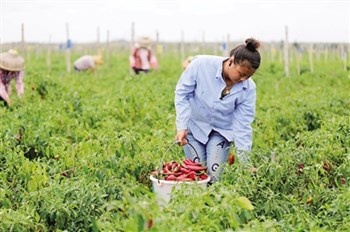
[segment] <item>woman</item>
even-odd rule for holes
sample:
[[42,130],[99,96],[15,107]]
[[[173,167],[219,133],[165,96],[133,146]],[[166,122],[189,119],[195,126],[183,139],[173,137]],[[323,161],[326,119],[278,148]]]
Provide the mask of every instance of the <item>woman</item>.
[[94,73],[98,64],[100,67],[103,63],[103,60],[102,55],[93,55],[95,56],[89,55],[85,55],[81,57],[74,62],[74,67],[75,71],[79,72],[81,71],[85,71],[89,70]]
[[11,106],[10,93],[11,95],[11,80],[15,79],[16,85],[17,95],[21,98],[24,92],[24,85],[23,81],[24,73],[24,59],[20,56],[19,56],[15,50],[9,50],[8,52],[0,53],[0,104],[4,104],[6,106]]
[[239,161],[247,165],[249,164],[249,155],[252,145],[252,130],[251,125],[255,116],[256,88],[254,81],[251,78],[259,67],[261,58],[257,49],[260,44],[257,40],[250,38],[243,44],[233,49],[229,58],[214,56],[203,55],[194,57],[189,65],[182,74],[177,84],[175,92],[176,123],[177,133],[175,138],[181,146],[191,144],[183,147],[187,158],[202,163],[208,167],[208,173],[211,177],[211,181],[217,181],[221,174],[223,164],[228,160],[229,147],[233,141],[236,148]]
[[151,46],[152,40],[148,37],[140,37],[134,47],[129,58],[130,65],[136,75],[137,75],[143,72],[143,73],[147,73],[152,69],[156,69],[158,65],[157,59],[156,58],[153,54],[151,50]]

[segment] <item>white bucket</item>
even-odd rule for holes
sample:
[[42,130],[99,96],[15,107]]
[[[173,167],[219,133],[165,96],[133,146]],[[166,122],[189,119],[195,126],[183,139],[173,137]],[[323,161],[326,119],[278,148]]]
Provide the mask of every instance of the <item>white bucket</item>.
[[181,184],[186,184],[195,186],[199,186],[203,188],[207,188],[207,183],[211,180],[210,176],[209,175],[207,179],[198,181],[188,181],[184,182],[180,181],[175,181],[159,180],[154,177],[151,174],[150,178],[152,182],[153,190],[156,194],[157,201],[159,205],[163,205],[169,202],[171,197],[171,194],[173,187],[177,188],[181,187]]

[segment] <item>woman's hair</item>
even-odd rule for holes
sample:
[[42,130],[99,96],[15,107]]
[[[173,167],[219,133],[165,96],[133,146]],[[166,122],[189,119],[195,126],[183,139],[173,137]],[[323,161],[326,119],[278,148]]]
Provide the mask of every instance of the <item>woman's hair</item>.
[[241,64],[245,61],[249,62],[252,68],[257,69],[259,68],[261,58],[260,53],[256,50],[260,47],[260,42],[253,38],[249,38],[245,40],[245,44],[240,45],[234,48],[230,53],[230,57],[234,56],[233,64]]

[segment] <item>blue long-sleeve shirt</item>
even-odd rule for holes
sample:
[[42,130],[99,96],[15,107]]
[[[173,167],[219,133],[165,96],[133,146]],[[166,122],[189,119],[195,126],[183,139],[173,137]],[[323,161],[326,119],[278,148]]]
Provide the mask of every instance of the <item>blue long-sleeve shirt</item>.
[[183,130],[190,129],[196,139],[204,144],[208,141],[208,135],[213,130],[217,131],[229,141],[233,141],[237,150],[250,151],[252,146],[252,129],[251,125],[255,116],[256,88],[254,81],[250,78],[242,82],[236,84],[231,88],[230,93],[221,100],[221,93],[226,85],[222,75],[223,62],[228,58],[215,56],[201,55],[194,58],[182,74],[177,84],[175,92],[176,126],[178,131]]

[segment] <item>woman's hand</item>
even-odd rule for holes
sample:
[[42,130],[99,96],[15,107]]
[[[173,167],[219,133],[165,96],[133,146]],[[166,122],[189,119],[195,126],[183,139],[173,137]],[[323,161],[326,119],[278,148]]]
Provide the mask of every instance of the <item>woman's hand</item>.
[[178,131],[175,138],[179,145],[182,146],[187,144],[187,130],[181,130],[179,131]]

